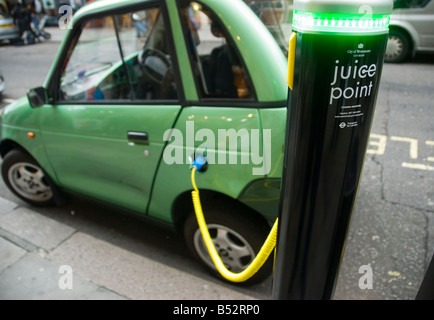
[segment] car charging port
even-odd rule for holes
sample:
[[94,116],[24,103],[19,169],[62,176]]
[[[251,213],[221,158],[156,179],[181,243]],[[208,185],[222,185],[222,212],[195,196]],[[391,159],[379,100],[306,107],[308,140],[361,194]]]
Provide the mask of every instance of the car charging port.
[[192,165],[192,166],[196,168],[196,171],[200,172],[204,172],[206,171],[208,167],[208,163],[206,157],[200,154],[196,154],[194,155],[194,159]]

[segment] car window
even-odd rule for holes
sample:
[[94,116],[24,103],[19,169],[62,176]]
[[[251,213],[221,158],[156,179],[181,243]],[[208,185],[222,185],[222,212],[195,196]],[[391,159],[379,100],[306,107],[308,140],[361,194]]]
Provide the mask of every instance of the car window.
[[251,80],[239,54],[232,42],[227,31],[218,18],[211,14],[211,12],[198,3],[190,1],[181,1],[181,16],[183,24],[187,48],[189,50],[193,71],[197,84],[199,95],[202,99],[232,99],[230,100],[250,99],[254,99],[254,94]]
[[68,51],[65,65],[60,80],[59,101],[85,101],[90,102],[152,100],[174,100],[178,97],[176,84],[172,69],[172,61],[170,54],[163,16],[159,8],[153,8],[119,15],[109,16],[92,20],[83,25],[82,30],[77,40],[73,42]]
[[281,49],[286,56],[288,55],[289,38],[292,30],[292,12],[293,0],[243,0],[260,19],[271,33]]
[[403,8],[421,8],[426,6],[431,0],[394,0],[394,9]]

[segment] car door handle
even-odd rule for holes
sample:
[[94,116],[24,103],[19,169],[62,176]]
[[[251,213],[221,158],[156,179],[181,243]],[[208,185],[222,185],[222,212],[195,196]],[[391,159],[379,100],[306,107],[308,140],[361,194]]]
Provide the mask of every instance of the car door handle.
[[143,132],[129,131],[127,134],[127,136],[128,140],[132,142],[144,144],[148,144],[149,143],[148,136],[147,132]]

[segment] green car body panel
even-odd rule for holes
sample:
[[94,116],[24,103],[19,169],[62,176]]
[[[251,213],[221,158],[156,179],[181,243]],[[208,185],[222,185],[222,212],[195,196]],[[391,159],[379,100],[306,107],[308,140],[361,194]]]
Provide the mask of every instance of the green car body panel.
[[[221,160],[209,165],[206,173],[198,173],[197,183],[200,190],[206,190],[241,202],[257,211],[270,220],[276,217],[283,157],[284,134],[286,125],[287,71],[286,58],[267,29],[242,1],[226,0],[204,0],[199,2],[216,14],[227,28],[244,62],[252,81],[256,98],[254,103],[214,104],[200,102],[182,29],[177,0],[157,1],[109,1],[91,2],[74,15],[73,28],[81,22],[108,10],[116,11],[131,6],[139,8],[141,4],[154,3],[164,4],[171,30],[183,95],[181,102],[167,105],[118,104],[114,103],[94,105],[79,104],[45,105],[33,109],[25,97],[4,109],[1,119],[1,151],[3,156],[13,145],[17,145],[29,153],[44,169],[54,183],[62,188],[110,203],[159,220],[170,225],[176,220],[175,204],[180,198],[190,194],[191,187],[189,158],[202,146],[205,138],[195,135],[199,131],[211,134],[217,139],[206,152],[219,159],[221,144],[230,142],[222,135],[219,141],[219,132],[249,133],[250,138],[255,130],[260,133],[258,158],[267,147],[271,152],[271,159],[261,163],[252,161],[251,155],[245,156],[250,160],[240,164],[244,150],[237,149],[237,163],[229,163],[230,154],[225,154],[225,164]],[[67,31],[44,85],[49,90],[63,60],[75,29]],[[145,131],[149,133],[147,144],[133,143],[127,139],[127,131]],[[167,163],[164,156],[176,154],[182,154],[182,163]],[[169,132],[176,132],[179,139],[165,139]],[[265,166],[269,169],[261,175],[251,173]],[[26,134],[30,131],[35,133],[35,138],[29,139]],[[249,140],[248,150],[252,152],[253,144]],[[266,140],[263,135],[268,129],[269,135]]]

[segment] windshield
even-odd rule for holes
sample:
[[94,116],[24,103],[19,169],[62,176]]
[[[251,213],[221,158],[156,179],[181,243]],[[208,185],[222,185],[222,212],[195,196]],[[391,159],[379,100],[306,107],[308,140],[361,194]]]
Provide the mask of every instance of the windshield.
[[292,29],[292,16],[293,0],[243,0],[261,20],[271,33],[281,48],[283,52],[287,55],[289,39]]

